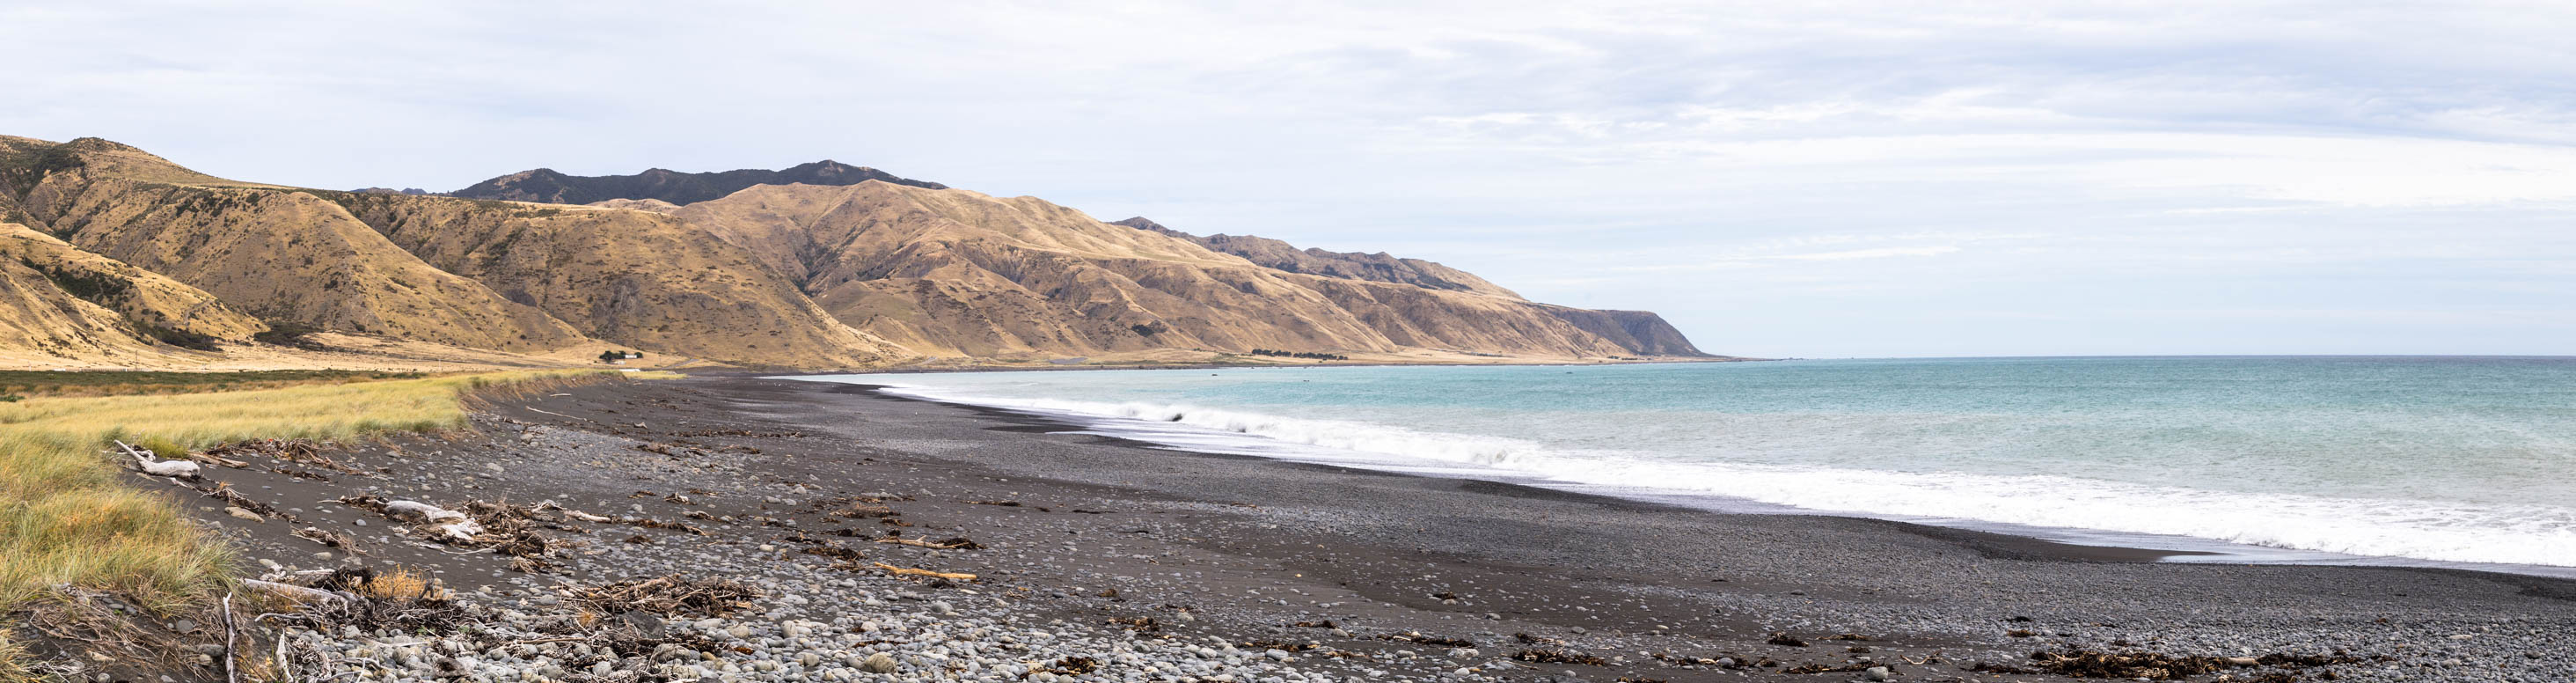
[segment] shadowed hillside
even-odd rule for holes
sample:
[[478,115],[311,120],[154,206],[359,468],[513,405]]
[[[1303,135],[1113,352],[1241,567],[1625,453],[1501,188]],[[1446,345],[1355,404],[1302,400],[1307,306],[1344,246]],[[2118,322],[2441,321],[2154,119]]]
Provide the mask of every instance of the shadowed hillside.
[[171,344],[201,346],[217,341],[245,341],[270,327],[222,302],[211,294],[155,273],[76,248],[49,235],[15,223],[0,223],[0,257],[37,271],[67,293],[115,312],[144,336]]
[[1242,257],[1258,265],[1289,272],[1339,278],[1408,284],[1438,289],[1472,292],[1514,298],[1520,295],[1473,275],[1432,261],[1395,257],[1385,253],[1333,252],[1311,248],[1301,250],[1283,241],[1253,236],[1234,236],[1222,234],[1199,236],[1169,228],[1143,217],[1132,217],[1112,223],[1152,231],[1192,241],[1213,250]]
[[719,172],[685,173],[656,168],[632,175],[610,176],[574,176],[543,168],[496,177],[448,194],[456,197],[569,204],[586,204],[617,199],[654,199],[681,205],[719,198],[752,186],[797,183],[815,185],[850,185],[872,180],[935,189],[947,187],[936,183],[906,179],[872,168],[847,165],[827,160],[795,166],[784,170],[747,169]]

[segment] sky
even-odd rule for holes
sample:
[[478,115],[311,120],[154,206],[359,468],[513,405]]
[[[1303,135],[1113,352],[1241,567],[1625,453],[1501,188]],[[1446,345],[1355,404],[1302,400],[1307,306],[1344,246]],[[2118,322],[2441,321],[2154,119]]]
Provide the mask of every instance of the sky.
[[98,1],[0,6],[0,63],[10,64],[0,134],[117,139],[217,176],[314,187],[457,187],[536,166],[579,174],[774,168],[827,158],[1002,196],[1035,195],[1109,221],[1139,214],[1192,233],[1260,234],[1307,246],[1441,260],[1551,304],[1659,311],[1708,352],[1769,357],[2206,354],[2576,354],[2576,39],[2576,4],[2550,3],[2219,2],[2028,3],[1304,2],[320,3]]

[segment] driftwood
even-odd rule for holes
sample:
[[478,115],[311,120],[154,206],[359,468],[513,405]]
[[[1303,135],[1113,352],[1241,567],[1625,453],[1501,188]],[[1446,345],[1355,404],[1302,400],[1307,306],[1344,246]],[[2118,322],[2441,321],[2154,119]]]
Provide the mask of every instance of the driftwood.
[[338,548],[353,554],[364,554],[356,545],[354,540],[347,536],[313,527],[305,527],[291,532],[293,536],[313,541],[329,547]]
[[874,563],[874,566],[896,576],[924,576],[943,579],[971,581],[976,579],[977,575],[970,573],[943,572],[921,569],[899,567],[882,563]]
[[525,409],[534,412],[561,417],[569,419],[581,420],[595,424],[600,424],[596,420],[539,409],[531,407],[522,407]]
[[224,663],[228,683],[238,683],[238,676],[235,661],[236,657],[235,650],[236,628],[231,603],[234,595],[228,591],[221,603],[222,607],[221,616],[225,626]]
[[135,459],[138,463],[138,469],[150,475],[188,479],[193,479],[199,476],[199,464],[190,460],[162,460],[149,451],[126,443],[120,440],[112,442],[126,455]]
[[762,592],[750,585],[719,578],[692,578],[678,573],[652,579],[622,582],[580,591],[573,599],[599,613],[612,614],[631,610],[648,612],[667,616],[686,613],[720,615],[747,604],[745,601],[764,597]]
[[982,549],[981,545],[963,537],[960,537],[934,542],[908,538],[891,537],[877,539],[873,542],[884,544],[897,544],[941,550],[965,550]]
[[230,457],[264,456],[276,461],[313,465],[344,474],[368,476],[366,471],[336,461],[322,454],[324,444],[306,439],[254,439],[215,446],[194,457],[222,459],[224,464],[231,467],[244,467],[248,464],[228,459]]
[[259,591],[296,598],[307,602],[326,601],[346,602],[348,598],[342,594],[329,591],[283,583],[253,579],[241,579],[241,584],[246,588]]

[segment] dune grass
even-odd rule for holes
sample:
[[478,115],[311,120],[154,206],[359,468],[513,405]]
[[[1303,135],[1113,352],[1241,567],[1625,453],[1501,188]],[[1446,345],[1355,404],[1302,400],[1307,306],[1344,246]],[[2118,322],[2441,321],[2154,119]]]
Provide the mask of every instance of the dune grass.
[[233,556],[223,545],[184,516],[163,493],[136,486],[104,450],[113,439],[148,443],[157,450],[195,449],[255,438],[353,439],[394,432],[431,432],[465,427],[470,393],[481,391],[535,390],[563,383],[596,379],[670,376],[590,370],[509,372],[198,394],[35,398],[0,405],[0,612],[6,612],[59,583],[119,592],[158,612],[200,603],[219,588],[232,569]]
[[430,377],[430,373],[414,372],[353,370],[281,370],[214,372],[138,371],[68,371],[0,370],[0,401],[13,400],[4,397],[95,396],[138,394],[174,394],[281,388],[289,386],[342,383]]

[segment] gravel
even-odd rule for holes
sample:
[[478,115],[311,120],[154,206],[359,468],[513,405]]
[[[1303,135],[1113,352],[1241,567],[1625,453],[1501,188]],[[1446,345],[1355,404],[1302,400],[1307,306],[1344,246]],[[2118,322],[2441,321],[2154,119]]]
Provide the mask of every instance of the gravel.
[[[358,446],[333,456],[387,469],[383,476],[308,483],[231,469],[213,473],[284,508],[333,509],[327,499],[357,491],[451,505],[474,499],[553,504],[613,519],[545,533],[570,545],[549,574],[512,572],[505,557],[413,546],[394,522],[345,508],[307,520],[359,540],[362,555],[318,559],[313,543],[209,509],[199,516],[242,536],[253,555],[286,571],[353,564],[416,567],[457,589],[482,615],[473,628],[435,633],[288,630],[293,646],[326,653],[346,681],[1329,681],[1744,680],[2065,680],[2049,676],[1973,674],[1975,662],[2028,667],[2033,650],[2139,650],[2224,657],[2345,653],[2361,661],[2327,667],[2342,681],[2555,681],[2576,679],[2576,593],[2566,582],[2445,570],[2140,563],[2064,554],[2016,540],[1840,518],[1725,515],[1480,482],[1428,479],[1145,449],[991,411],[883,398],[820,385],[722,378],[587,388],[500,405],[476,419],[477,437]],[[759,587],[766,596],[728,614],[603,614],[673,641],[628,658],[544,636],[548,625],[583,617],[569,590],[667,574],[725,577]],[[877,500],[903,523],[829,516],[816,509],[856,498]],[[920,541],[970,536],[983,550],[944,550],[874,542],[890,530]],[[981,575],[972,582],[889,576],[876,563]],[[1526,660],[1539,649],[1600,658],[1600,665]],[[801,551],[829,545],[864,554],[856,561]],[[707,534],[636,524],[685,521]],[[1775,632],[1808,645],[1773,645]]]

